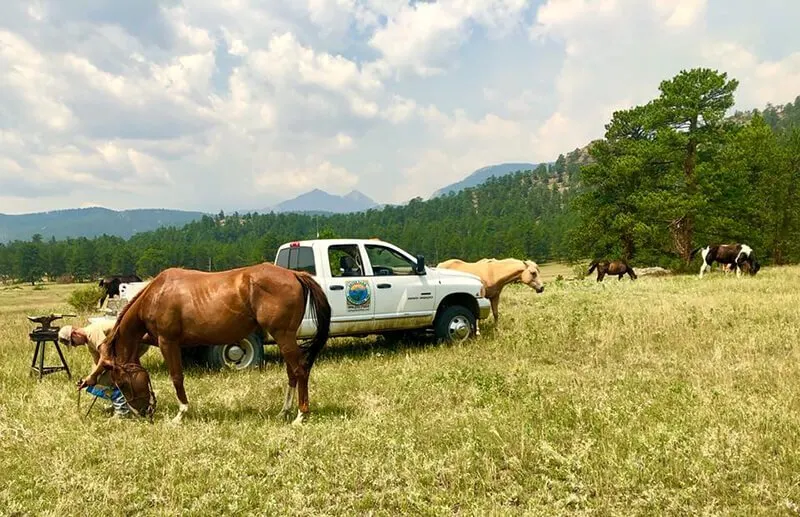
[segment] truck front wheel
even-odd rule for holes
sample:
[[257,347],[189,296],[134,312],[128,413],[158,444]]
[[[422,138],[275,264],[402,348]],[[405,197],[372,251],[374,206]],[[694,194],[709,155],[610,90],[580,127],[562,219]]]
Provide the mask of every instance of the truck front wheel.
[[259,336],[255,332],[246,337],[236,344],[222,345],[206,347],[206,363],[209,368],[214,369],[227,369],[240,370],[258,367],[263,360],[264,355],[263,348],[263,344]]
[[443,310],[437,319],[434,325],[434,329],[437,339],[443,340],[452,343],[460,343],[465,341],[473,335],[475,326],[475,317],[473,313],[465,307],[458,305],[453,305]]

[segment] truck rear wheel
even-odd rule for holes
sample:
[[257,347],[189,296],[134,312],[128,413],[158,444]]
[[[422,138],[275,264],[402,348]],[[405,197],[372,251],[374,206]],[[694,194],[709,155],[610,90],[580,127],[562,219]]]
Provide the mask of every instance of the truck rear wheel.
[[437,338],[452,343],[460,343],[465,341],[471,337],[474,333],[475,323],[475,317],[473,313],[465,307],[458,305],[453,305],[443,310],[439,315],[434,325],[434,331]]
[[255,332],[235,344],[206,347],[206,354],[205,361],[207,366],[212,369],[226,369],[241,370],[258,367],[263,360],[264,355],[262,340]]

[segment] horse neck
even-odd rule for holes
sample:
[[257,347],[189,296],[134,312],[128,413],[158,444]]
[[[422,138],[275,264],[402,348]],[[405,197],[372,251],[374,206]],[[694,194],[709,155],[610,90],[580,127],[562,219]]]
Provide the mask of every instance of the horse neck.
[[496,283],[497,288],[501,288],[511,282],[518,280],[527,267],[522,261],[514,260],[512,261],[502,263],[498,262],[495,264],[500,264],[499,279]]
[[118,364],[139,363],[139,346],[143,336],[147,332],[144,323],[138,315],[138,311],[134,309],[126,312],[118,323],[118,333],[115,343],[114,356]]

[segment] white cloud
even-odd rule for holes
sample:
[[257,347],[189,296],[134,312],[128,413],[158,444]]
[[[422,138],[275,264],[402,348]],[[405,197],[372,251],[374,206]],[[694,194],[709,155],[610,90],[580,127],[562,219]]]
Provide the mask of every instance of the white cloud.
[[484,165],[507,161],[548,161],[599,136],[613,111],[654,98],[659,82],[686,68],[710,65],[740,80],[738,107],[749,108],[794,100],[800,79],[800,34],[790,21],[800,17],[800,3],[787,0],[758,4],[745,0],[542,0],[535,5],[527,0],[303,0],[297,3],[193,0],[176,7],[172,2],[107,3],[90,13],[69,2],[38,0],[30,3],[7,2],[0,5],[0,146],[0,211],[27,211],[39,206],[44,196],[49,207],[79,206],[102,197],[110,207],[160,206],[214,211],[266,206],[316,187],[342,193],[357,187],[383,203],[424,196]]
[[257,173],[255,179],[256,186],[264,192],[270,192],[277,188],[284,188],[289,186],[293,192],[302,192],[317,188],[325,188],[331,193],[343,194],[351,190],[358,182],[358,177],[342,167],[337,166],[328,161],[317,161],[313,159],[307,159],[300,162],[288,157],[286,165],[276,167],[268,172]]
[[[740,107],[762,107],[767,101],[787,102],[799,93],[787,85],[795,79],[798,70],[796,57],[787,56],[776,62],[769,62],[707,29],[714,21],[707,18],[707,0],[548,0],[538,10],[532,33],[538,42],[557,41],[563,45],[565,53],[555,84],[558,99],[552,116],[538,136],[546,140],[549,135],[560,135],[562,149],[566,151],[603,135],[603,124],[609,120],[614,110],[645,102],[657,96],[659,82],[675,75],[682,69],[705,66],[717,69],[739,79],[751,78],[740,86],[737,96]],[[730,1],[725,7],[734,13],[741,1]],[[553,125],[559,129],[551,131]]]
[[471,36],[468,22],[472,21],[486,27],[491,31],[506,31],[518,22],[521,12],[529,6],[526,0],[453,0],[434,2],[418,2],[404,6],[389,20],[385,27],[378,28],[370,40],[370,45],[381,52],[383,58],[391,67],[401,69],[408,68],[420,75],[427,76],[442,73],[445,67],[444,59],[454,49],[466,41]]

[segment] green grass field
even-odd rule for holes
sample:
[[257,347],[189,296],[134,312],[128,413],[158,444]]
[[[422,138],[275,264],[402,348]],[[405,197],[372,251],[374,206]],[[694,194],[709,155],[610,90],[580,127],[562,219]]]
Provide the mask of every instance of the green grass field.
[[75,378],[88,372],[91,360],[85,348],[65,352],[76,374],[71,382],[61,373],[38,382],[27,373],[32,353],[25,313],[69,310],[64,301],[74,286],[48,286],[43,290],[0,288],[0,515],[341,515],[345,514],[484,515],[797,515],[800,504],[800,366],[798,359],[800,267],[766,268],[757,277],[737,279],[714,272],[701,281],[694,276],[625,280],[550,282],[541,296],[522,286],[511,286],[502,298],[500,324],[484,323],[481,337],[461,346],[406,342],[391,344],[380,339],[332,340],[313,370],[311,380],[311,421],[300,427],[277,421],[286,375],[272,348],[264,371],[234,372],[187,371],[186,382],[191,410],[180,427],[167,423],[177,410],[177,401],[157,350],[145,355],[159,400],[155,423],[108,420],[98,404],[85,420],[76,410]]

